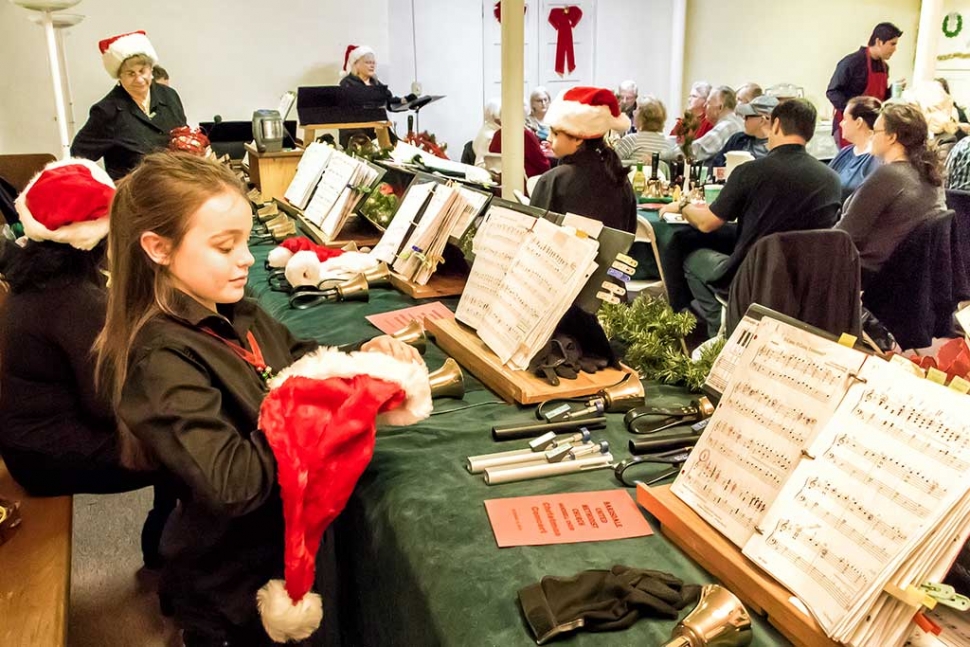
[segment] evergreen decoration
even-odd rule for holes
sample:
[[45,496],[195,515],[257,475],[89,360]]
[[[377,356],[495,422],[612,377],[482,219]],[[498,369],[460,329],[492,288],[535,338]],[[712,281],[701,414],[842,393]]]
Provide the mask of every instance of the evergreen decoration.
[[643,294],[631,304],[603,304],[598,313],[598,317],[608,337],[618,345],[626,347],[622,359],[639,372],[641,378],[658,381],[665,384],[682,385],[694,392],[699,392],[709,373],[712,365],[724,344],[723,340],[705,348],[697,362],[692,361],[685,351],[684,338],[692,332],[697,323],[695,317],[689,312],[675,313],[664,299]]
[[[944,17],[942,25],[942,32],[946,38],[954,38],[962,32],[963,24],[963,19],[961,14],[956,12],[951,12]],[[954,19],[956,23],[953,29],[949,28],[950,21]]]
[[371,192],[360,209],[361,214],[367,219],[378,226],[383,230],[389,226],[399,206],[399,199],[391,185],[382,181],[375,190]]

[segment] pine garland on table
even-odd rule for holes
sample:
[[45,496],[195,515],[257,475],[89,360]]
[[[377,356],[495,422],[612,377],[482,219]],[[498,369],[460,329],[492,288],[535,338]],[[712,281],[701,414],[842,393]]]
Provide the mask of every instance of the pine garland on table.
[[690,312],[675,313],[664,299],[642,294],[631,304],[604,304],[598,312],[598,317],[608,337],[625,348],[622,359],[640,373],[641,377],[667,384],[682,385],[695,392],[699,391],[705,381],[713,363],[724,344],[723,340],[704,348],[698,361],[694,363],[684,350],[683,339],[692,332],[697,322]]

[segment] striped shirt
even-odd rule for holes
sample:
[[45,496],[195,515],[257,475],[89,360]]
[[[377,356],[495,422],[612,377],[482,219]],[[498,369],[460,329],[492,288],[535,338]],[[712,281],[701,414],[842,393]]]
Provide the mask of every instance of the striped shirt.
[[641,132],[625,136],[617,142],[614,149],[621,160],[650,165],[652,153],[664,154],[676,146],[674,138],[665,136],[659,132]]

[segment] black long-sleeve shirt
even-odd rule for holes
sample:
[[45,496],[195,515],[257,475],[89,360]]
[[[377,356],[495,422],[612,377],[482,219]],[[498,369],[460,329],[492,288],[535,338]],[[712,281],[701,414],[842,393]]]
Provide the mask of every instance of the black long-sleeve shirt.
[[574,154],[564,157],[558,166],[541,175],[529,200],[532,206],[560,213],[570,212],[603,222],[605,226],[631,233],[636,232],[637,201],[630,183],[625,177],[621,185],[614,184],[607,173],[606,166],[595,151],[582,148]]
[[170,140],[170,130],[188,124],[180,98],[174,89],[153,82],[150,89],[150,116],[143,111],[121,85],[117,85],[102,99],[91,107],[88,120],[75,137],[71,147],[71,155],[97,161],[103,157],[108,174],[115,180],[119,180],[133,169],[146,154],[166,149]]
[[[866,88],[870,64],[875,72],[885,71],[888,77],[888,66],[883,60],[871,60],[866,46],[842,58],[837,65],[830,80],[826,93],[827,97],[837,110],[844,112],[847,102],[851,99],[862,94]],[[890,93],[888,85],[882,96],[874,97],[880,100],[889,99]],[[838,127],[836,122],[833,127]]]
[[177,293],[172,316],[158,315],[141,330],[133,346],[118,415],[140,440],[146,443],[178,484],[182,507],[173,515],[162,541],[162,554],[168,559],[162,581],[163,590],[172,600],[179,626],[208,633],[234,631],[255,621],[255,592],[270,579],[283,574],[284,525],[274,455],[264,435],[257,428],[259,409],[267,390],[257,371],[222,341],[201,330],[204,326],[223,338],[249,349],[246,332],[253,332],[267,365],[278,371],[318,346],[314,341],[297,341],[287,329],[249,299],[220,307],[217,315],[183,293]]

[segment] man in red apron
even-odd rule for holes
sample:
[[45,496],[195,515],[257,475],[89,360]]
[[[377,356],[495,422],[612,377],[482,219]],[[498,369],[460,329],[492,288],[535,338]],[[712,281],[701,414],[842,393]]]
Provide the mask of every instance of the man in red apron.
[[890,98],[887,62],[896,50],[902,31],[892,23],[884,22],[877,25],[873,30],[867,47],[863,47],[840,60],[831,78],[826,95],[835,108],[835,115],[833,119],[833,135],[840,148],[850,143],[841,138],[840,124],[847,103],[851,98],[862,95],[871,96],[882,101]]

